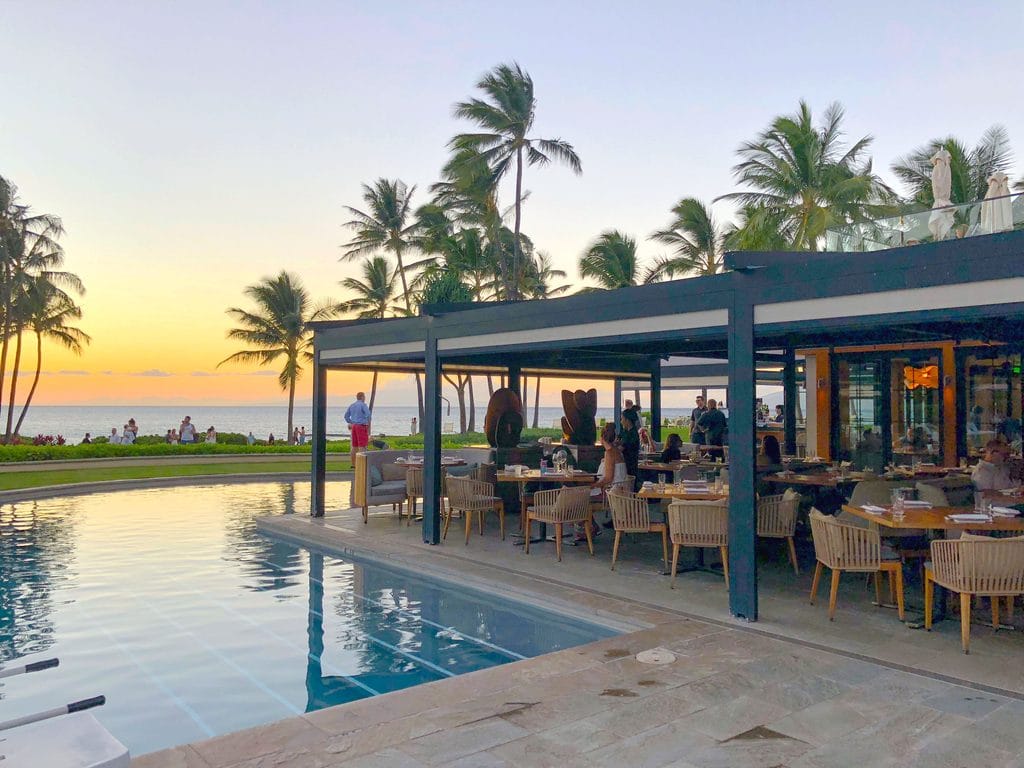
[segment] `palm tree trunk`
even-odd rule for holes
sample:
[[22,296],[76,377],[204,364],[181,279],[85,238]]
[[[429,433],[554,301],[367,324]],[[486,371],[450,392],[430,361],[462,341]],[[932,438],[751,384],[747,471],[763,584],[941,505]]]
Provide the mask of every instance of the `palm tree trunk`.
[[293,433],[293,417],[296,381],[294,373],[290,378],[289,387],[288,416],[287,423],[287,444],[291,444]]
[[12,436],[13,422],[13,412],[16,400],[16,391],[22,346],[22,328],[19,326],[16,339],[15,356],[11,374],[11,380],[9,402],[7,413],[5,437],[5,442],[10,442]]
[[37,356],[36,367],[32,384],[14,430],[14,434],[19,434],[24,420],[30,405],[34,396],[41,373],[42,347],[41,338],[41,334],[36,332],[37,344]]
[[515,208],[513,266],[511,281],[507,294],[512,300],[517,300],[519,296],[519,274],[521,255],[520,239],[521,225],[521,212],[523,167],[522,146],[517,147],[516,191]]
[[523,409],[523,421],[525,427],[529,412],[528,402],[529,404],[528,386],[529,376],[523,376],[521,382],[521,402]]
[[467,430],[466,395],[466,388],[468,377],[458,374],[457,395],[459,404],[460,418],[460,434],[465,434]]
[[2,412],[3,388],[8,354],[12,320],[11,316],[12,308],[12,272],[9,266],[5,264],[2,277],[3,303],[2,309],[3,315],[2,342],[0,346],[0,412]]
[[371,385],[371,390],[369,402],[369,407],[371,414],[374,406],[376,392],[378,381],[378,371],[374,369],[373,373]]
[[469,413],[468,432],[476,432],[475,415],[475,400],[472,376],[468,376]]
[[418,432],[422,434],[423,430],[424,414],[424,403],[423,384],[419,373],[415,373],[415,378],[417,391],[418,413]]
[[538,429],[539,419],[539,402],[540,380],[541,377],[538,375],[536,380],[534,398],[534,413],[532,425],[534,429]]

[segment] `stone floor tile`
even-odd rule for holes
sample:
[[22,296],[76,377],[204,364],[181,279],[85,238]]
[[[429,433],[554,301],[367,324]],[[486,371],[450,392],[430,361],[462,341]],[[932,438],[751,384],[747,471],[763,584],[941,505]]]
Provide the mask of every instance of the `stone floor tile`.
[[300,749],[322,743],[325,733],[301,718],[296,717],[195,743],[191,746],[213,768],[220,768],[237,764],[269,753]]
[[981,738],[985,738],[1000,748],[1016,754],[1024,752],[1024,702],[1015,701],[998,708],[975,722],[973,732]]
[[625,739],[618,738],[611,744],[588,753],[587,757],[592,766],[607,766],[611,768],[661,768],[674,762],[688,761],[690,756],[716,745],[713,739],[694,730],[683,719],[635,735]]
[[607,697],[601,697],[592,692],[575,692],[546,700],[538,700],[516,710],[501,714],[502,718],[514,724],[532,731],[540,731],[566,724],[573,723],[610,708],[615,704]]
[[527,730],[499,718],[494,718],[481,722],[473,723],[425,736],[400,744],[401,750],[428,765],[442,765],[478,752],[483,752],[501,744],[521,738],[529,734]]
[[1010,752],[1001,749],[999,744],[993,743],[969,725],[953,732],[927,742],[921,746],[913,760],[914,768],[1005,768],[1022,765]]
[[507,761],[493,754],[489,751],[475,753],[450,763],[446,768],[516,768],[515,764]]
[[790,713],[785,707],[763,700],[754,694],[733,699],[719,705],[700,710],[679,721],[719,741],[724,741],[746,732],[754,728],[779,719]]
[[209,768],[209,764],[189,745],[185,745],[142,755],[132,759],[132,768]]
[[669,693],[674,696],[702,707],[713,707],[721,704],[750,694],[753,690],[748,680],[736,673],[730,672],[722,672],[704,677],[691,683],[671,689]]
[[687,756],[686,760],[699,768],[774,768],[785,765],[812,749],[812,745],[796,739],[781,737],[783,738],[765,738],[735,739],[701,749]]
[[343,768],[426,768],[423,763],[397,749],[390,748],[336,764]]
[[816,746],[819,746],[853,731],[859,730],[869,724],[870,720],[852,707],[835,700],[827,700],[796,711],[767,725],[771,729]]
[[937,693],[923,699],[921,703],[938,710],[974,719],[979,719],[1011,701],[1004,697],[958,686],[951,686],[950,690]]
[[571,745],[537,734],[532,734],[526,737],[492,748],[483,754],[501,759],[505,764],[519,768],[587,768],[590,764],[588,758]]
[[790,711],[801,710],[827,700],[835,698],[851,688],[849,686],[827,678],[808,674],[800,674],[795,677],[760,689],[757,695],[765,700],[779,705]]

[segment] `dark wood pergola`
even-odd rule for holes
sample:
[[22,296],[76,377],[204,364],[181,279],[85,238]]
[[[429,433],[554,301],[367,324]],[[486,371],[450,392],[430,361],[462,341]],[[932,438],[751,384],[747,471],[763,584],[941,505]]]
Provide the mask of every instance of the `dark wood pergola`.
[[[441,373],[502,373],[517,391],[521,374],[644,381],[650,386],[653,436],[659,440],[662,363],[679,355],[724,360],[729,393],[730,496],[729,515],[730,610],[735,616],[756,621],[758,609],[755,551],[755,392],[757,360],[767,355],[784,363],[783,384],[791,403],[797,388],[794,349],[898,343],[954,338],[1013,343],[1024,337],[1024,230],[867,253],[728,253],[729,273],[533,302],[423,308],[420,317],[371,321],[330,321],[314,325],[312,515],[324,515],[326,372],[334,368],[424,373],[425,379],[424,542],[439,544],[441,487]],[[795,437],[794,408],[786,408],[786,442],[791,450]]]

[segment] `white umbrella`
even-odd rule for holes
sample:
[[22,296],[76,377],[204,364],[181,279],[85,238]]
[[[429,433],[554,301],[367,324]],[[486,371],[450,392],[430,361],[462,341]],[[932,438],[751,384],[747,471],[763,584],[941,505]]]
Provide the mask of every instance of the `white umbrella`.
[[1013,230],[1013,213],[1007,174],[997,170],[988,180],[988,187],[982,207],[981,214],[981,231],[988,233]]
[[954,213],[950,199],[951,187],[950,153],[944,148],[940,147],[930,159],[933,169],[931,177],[933,194],[933,209],[928,222],[928,226],[934,240],[943,240],[951,229],[954,221]]

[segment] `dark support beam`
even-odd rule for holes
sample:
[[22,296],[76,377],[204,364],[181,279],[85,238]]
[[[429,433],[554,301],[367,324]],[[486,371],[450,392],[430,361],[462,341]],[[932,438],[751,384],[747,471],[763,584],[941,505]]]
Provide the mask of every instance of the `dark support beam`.
[[783,375],[784,401],[784,452],[789,455],[796,455],[796,421],[798,392],[797,387],[797,377],[795,351],[791,348],[787,348],[785,356]]
[[325,513],[326,438],[326,422],[327,388],[326,383],[327,369],[320,365],[318,358],[314,353],[312,408],[311,428],[312,432],[311,459],[311,516],[316,517],[323,517]]
[[618,378],[614,380],[613,391],[613,424],[618,432],[621,419],[622,409],[622,381]]
[[750,298],[757,293],[745,285],[752,278],[741,274],[735,274],[736,288],[729,314],[728,346],[729,372],[729,414],[730,490],[728,508],[728,531],[730,583],[730,611],[735,616],[756,622],[758,615],[757,574],[755,551],[756,536],[755,449],[755,384],[753,307]]
[[441,366],[438,354],[436,337],[428,330],[425,352],[425,376],[424,421],[423,516],[422,531],[424,543],[440,544],[441,522],[442,476],[441,471]]
[[661,441],[662,412],[661,407],[661,362],[660,358],[656,358],[652,366],[651,371],[650,407],[651,413],[651,438],[655,441]]
[[522,393],[521,380],[521,366],[517,363],[508,365],[508,380],[507,387],[521,396]]

